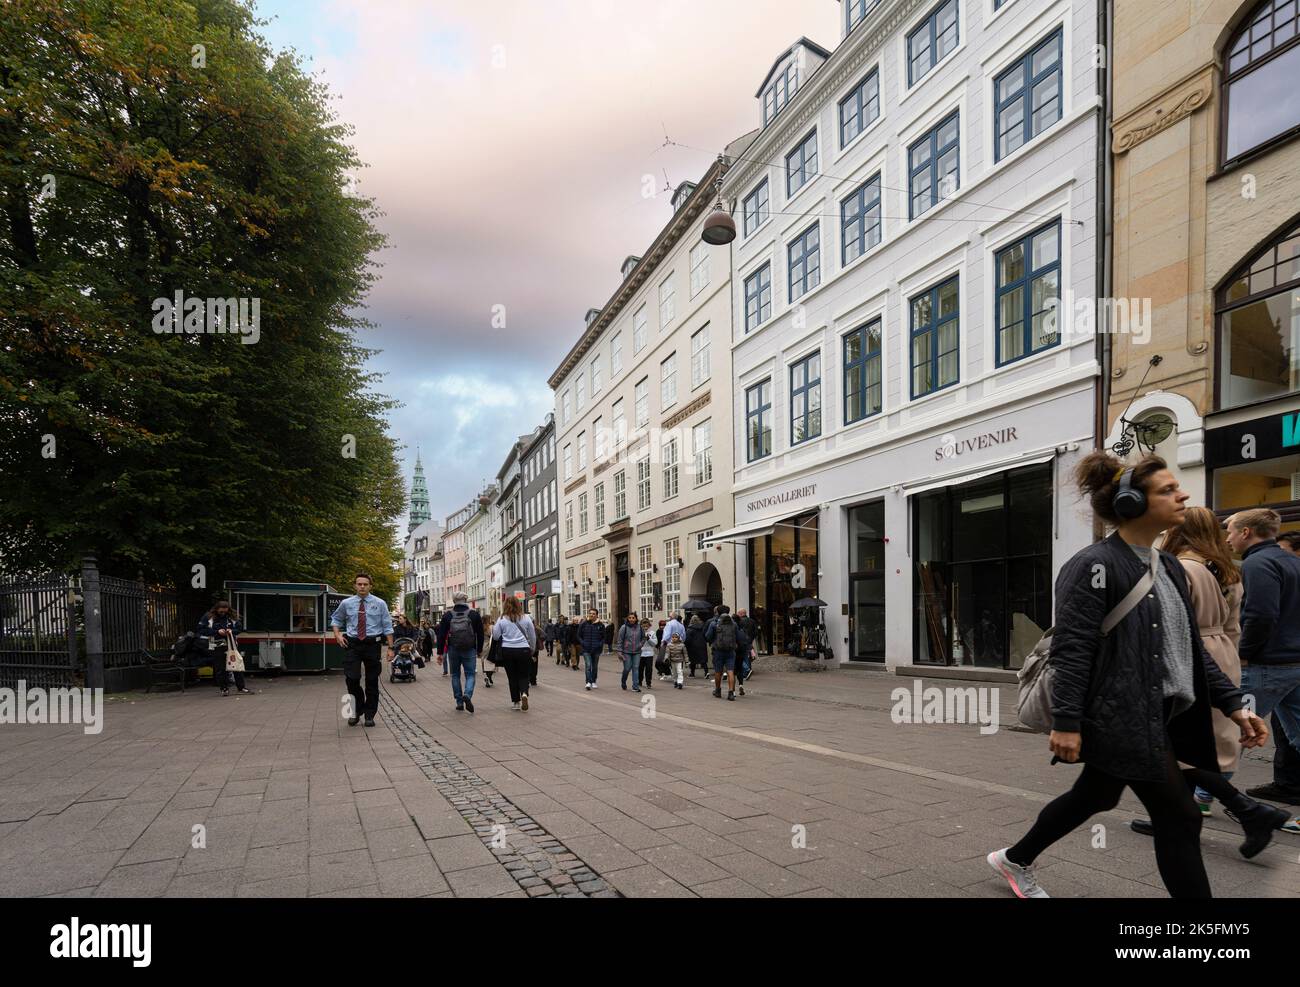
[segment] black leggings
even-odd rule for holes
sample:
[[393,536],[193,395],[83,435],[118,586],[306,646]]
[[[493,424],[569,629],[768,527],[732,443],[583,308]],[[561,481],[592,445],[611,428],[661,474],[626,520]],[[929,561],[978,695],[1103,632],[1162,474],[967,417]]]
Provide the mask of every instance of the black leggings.
[[1158,869],[1171,898],[1208,898],[1212,896],[1200,851],[1199,841],[1202,819],[1187,781],[1179,770],[1172,751],[1172,743],[1166,735],[1165,777],[1159,782],[1133,781],[1119,778],[1086,764],[1072,788],[1046,806],[1027,835],[1007,852],[1007,858],[1021,866],[1033,863],[1043,851],[1095,815],[1115,808],[1125,787],[1131,788],[1148,812],[1155,830],[1154,840]]
[[522,695],[528,695],[533,666],[531,649],[526,648],[502,648],[500,654],[507,673],[509,689],[512,702],[519,702]]

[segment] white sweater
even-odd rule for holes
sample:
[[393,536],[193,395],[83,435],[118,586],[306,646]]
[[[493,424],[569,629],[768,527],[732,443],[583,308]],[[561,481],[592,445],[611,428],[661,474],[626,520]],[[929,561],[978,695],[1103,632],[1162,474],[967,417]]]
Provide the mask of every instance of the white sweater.
[[524,613],[517,624],[506,617],[499,618],[493,626],[492,635],[493,639],[499,640],[503,649],[509,648],[535,650],[536,631],[529,615]]

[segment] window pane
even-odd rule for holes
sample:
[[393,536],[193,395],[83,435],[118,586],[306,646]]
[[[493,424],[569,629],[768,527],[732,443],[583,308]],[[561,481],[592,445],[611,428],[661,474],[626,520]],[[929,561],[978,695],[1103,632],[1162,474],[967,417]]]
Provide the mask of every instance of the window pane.
[[939,318],[945,318],[957,312],[958,302],[958,283],[955,279],[939,287]]
[[1056,262],[1059,258],[1059,228],[1054,226],[1035,235],[1032,242],[1033,269],[1038,270],[1045,266]]
[[1229,160],[1300,124],[1300,90],[1294,82],[1300,75],[1300,46],[1296,46],[1245,74],[1228,86],[1229,95],[1226,154]]
[[1018,285],[1015,289],[1001,295],[999,303],[999,326],[1006,327],[1018,322],[1022,318],[1024,309],[1024,288]]
[[1024,278],[1024,244],[1018,243],[1013,246],[1001,252],[999,256],[998,269],[999,285],[1004,286]]

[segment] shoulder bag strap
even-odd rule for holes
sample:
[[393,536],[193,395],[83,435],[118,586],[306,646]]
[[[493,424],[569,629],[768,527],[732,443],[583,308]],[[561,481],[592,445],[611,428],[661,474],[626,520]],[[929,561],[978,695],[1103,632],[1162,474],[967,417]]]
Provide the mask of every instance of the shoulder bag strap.
[[1131,611],[1150,590],[1154,584],[1157,568],[1160,564],[1160,552],[1152,547],[1150,568],[1126,596],[1104,619],[1101,628],[1102,637],[1108,635]]

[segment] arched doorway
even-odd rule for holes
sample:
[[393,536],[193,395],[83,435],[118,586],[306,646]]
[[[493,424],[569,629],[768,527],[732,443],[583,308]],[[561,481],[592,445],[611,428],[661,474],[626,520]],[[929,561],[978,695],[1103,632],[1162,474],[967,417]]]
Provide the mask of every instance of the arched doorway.
[[692,575],[689,587],[689,598],[700,598],[705,599],[715,606],[724,603],[723,596],[722,582],[719,572],[713,564],[708,562],[703,562],[697,566]]

